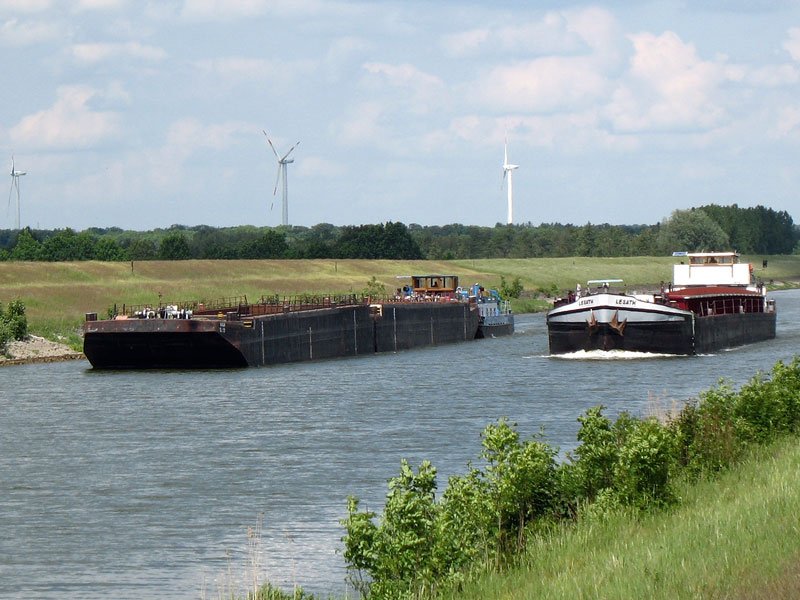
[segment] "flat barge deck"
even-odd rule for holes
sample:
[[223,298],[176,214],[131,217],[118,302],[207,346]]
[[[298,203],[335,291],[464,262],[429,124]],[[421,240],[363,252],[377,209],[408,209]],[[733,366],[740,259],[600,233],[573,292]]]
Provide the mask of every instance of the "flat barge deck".
[[251,304],[244,298],[219,302],[214,307],[196,303],[186,303],[155,307],[123,307],[108,319],[98,320],[96,314],[88,313],[84,325],[84,353],[95,369],[228,368],[255,366],[388,352],[475,339],[479,325],[479,313],[475,300],[463,301],[445,296],[398,301],[387,300],[378,302],[352,295],[284,299],[267,297]]

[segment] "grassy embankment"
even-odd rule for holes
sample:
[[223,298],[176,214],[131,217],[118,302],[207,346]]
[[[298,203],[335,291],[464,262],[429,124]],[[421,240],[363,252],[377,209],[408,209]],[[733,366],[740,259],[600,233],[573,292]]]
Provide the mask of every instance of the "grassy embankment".
[[[194,261],[115,263],[88,262],[54,263],[5,262],[0,264],[0,303],[20,298],[25,304],[31,333],[54,339],[61,335],[79,346],[78,331],[86,312],[103,313],[115,303],[137,304],[158,303],[160,293],[163,301],[208,300],[245,295],[252,301],[265,294],[326,293],[361,292],[373,275],[391,291],[403,283],[396,276],[427,273],[456,273],[465,286],[477,281],[486,286],[499,286],[502,275],[509,283],[518,276],[526,291],[525,296],[514,303],[516,312],[542,311],[546,304],[530,296],[539,290],[567,289],[593,278],[623,278],[629,288],[651,286],[670,279],[673,257],[631,257],[623,258],[487,259],[449,261],[308,260]],[[762,257],[753,257],[757,276],[794,285],[800,280],[800,256],[769,257],[768,270],[760,269]]]
[[520,567],[504,574],[485,576],[457,593],[458,600],[481,600],[538,598],[557,599],[599,598],[613,599],[647,598],[652,599],[713,598],[781,600],[800,597],[800,489],[796,481],[800,469],[800,445],[796,437],[756,450],[752,457],[714,481],[682,486],[678,492],[683,499],[678,509],[637,517],[618,516],[565,528],[529,547]]

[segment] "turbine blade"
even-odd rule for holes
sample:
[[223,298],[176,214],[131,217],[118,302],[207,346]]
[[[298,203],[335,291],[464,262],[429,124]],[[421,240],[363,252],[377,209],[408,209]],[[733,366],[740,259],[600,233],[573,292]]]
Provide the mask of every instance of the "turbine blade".
[[277,192],[278,185],[280,181],[281,177],[282,167],[279,165],[276,178],[273,194],[273,196],[275,196]]
[[293,145],[285,155],[279,160],[283,161],[287,158],[292,151],[299,145],[300,141],[299,141],[294,145]]
[[267,139],[270,146],[274,154],[275,154],[276,158],[280,158],[274,146],[265,130],[262,130],[262,131]]

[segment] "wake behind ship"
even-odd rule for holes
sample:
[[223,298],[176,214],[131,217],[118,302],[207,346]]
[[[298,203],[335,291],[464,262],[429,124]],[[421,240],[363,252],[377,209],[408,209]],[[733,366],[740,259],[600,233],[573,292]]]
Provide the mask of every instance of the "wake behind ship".
[[693,354],[704,353],[774,338],[776,333],[776,308],[773,300],[767,299],[765,286],[754,281],[752,265],[739,262],[739,255],[734,252],[712,253],[678,253],[688,259],[688,264],[680,263],[673,267],[673,283],[657,294],[631,294],[613,291],[609,285],[622,284],[621,280],[591,280],[587,289],[557,303],[547,315],[548,338],[551,354],[562,354],[585,350],[619,350],[673,354]]
[[219,301],[212,305],[190,302],[154,307],[124,307],[107,319],[97,321],[96,314],[89,313],[84,324],[84,353],[94,368],[136,369],[151,368],[221,368],[259,366],[299,361],[354,356],[472,340],[478,337],[481,318],[476,297],[461,294],[456,275],[412,276],[411,293],[380,301],[354,295],[292,298],[264,297],[252,304],[245,297]]

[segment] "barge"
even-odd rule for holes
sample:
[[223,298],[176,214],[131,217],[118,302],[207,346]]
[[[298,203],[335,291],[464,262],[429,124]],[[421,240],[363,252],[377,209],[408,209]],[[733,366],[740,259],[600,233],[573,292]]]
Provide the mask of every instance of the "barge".
[[583,294],[580,289],[556,303],[546,316],[550,353],[557,354],[596,350],[613,350],[686,355],[706,353],[774,338],[776,334],[776,307],[773,299],[767,299],[765,286],[755,281],[751,264],[739,263],[739,255],[733,251],[712,253],[675,253],[689,260],[673,266],[673,282],[654,294],[629,293],[614,289],[623,282],[617,279],[591,280]]
[[475,299],[463,299],[443,288],[439,293],[378,300],[354,295],[292,298],[262,297],[258,302],[250,302],[244,297],[218,301],[212,305],[190,302],[167,305],[113,308],[108,319],[98,319],[96,313],[87,313],[84,325],[84,353],[93,367],[99,369],[196,368],[231,368],[363,355],[472,340],[476,338],[479,325],[479,313]]

